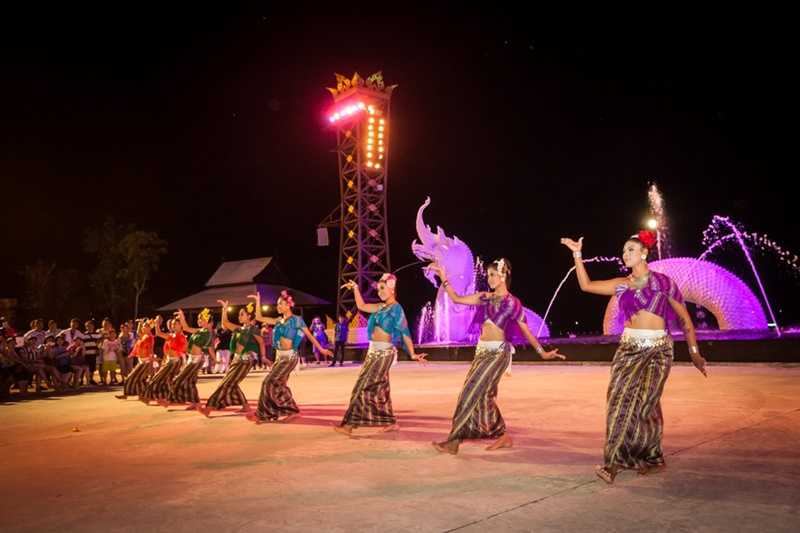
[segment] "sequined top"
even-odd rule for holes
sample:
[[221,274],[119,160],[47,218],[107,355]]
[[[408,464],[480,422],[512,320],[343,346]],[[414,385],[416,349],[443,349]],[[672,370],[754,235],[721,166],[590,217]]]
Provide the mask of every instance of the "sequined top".
[[481,303],[478,307],[478,311],[476,315],[476,320],[481,324],[487,321],[491,321],[498,328],[503,331],[507,339],[514,330],[517,323],[526,323],[526,319],[523,306],[519,299],[509,293],[503,297],[498,298],[485,293],[480,296]]
[[[244,353],[253,352],[258,353],[260,350],[260,346],[255,338],[260,335],[260,328],[257,326],[252,324],[248,324],[237,329],[231,337],[229,348],[234,353]],[[237,345],[241,345],[243,347],[241,352],[237,352]]]
[[387,306],[383,303],[378,311],[370,315],[367,326],[368,336],[371,340],[375,327],[378,327],[391,336],[392,342],[400,342],[404,336],[411,338],[411,333],[402,306],[398,303]]
[[301,343],[304,334],[303,330],[308,327],[301,316],[293,315],[287,319],[280,318],[273,329],[273,347],[280,349],[280,340],[284,338],[288,339],[292,341],[292,349],[297,350]]
[[190,336],[188,342],[187,353],[191,353],[192,346],[197,346],[204,352],[208,353],[211,345],[211,335],[208,329],[204,328],[198,330]]
[[175,332],[177,333],[172,333],[166,341],[164,346],[165,352],[172,356],[178,356],[186,353],[187,349],[187,344],[188,342],[186,336],[181,332]]
[[669,298],[679,303],[683,303],[683,297],[675,282],[667,276],[661,273],[650,271],[649,277],[643,287],[638,289],[622,283],[616,287],[616,292],[622,317],[627,321],[641,309],[661,317],[667,322],[678,318],[669,302]]
[[154,337],[149,334],[145,334],[135,343],[134,347],[129,356],[134,356],[143,359],[149,359],[153,357]]

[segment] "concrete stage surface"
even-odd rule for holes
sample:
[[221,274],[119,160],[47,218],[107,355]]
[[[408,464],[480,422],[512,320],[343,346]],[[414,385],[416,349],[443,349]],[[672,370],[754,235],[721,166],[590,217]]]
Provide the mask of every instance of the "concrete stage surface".
[[[288,424],[251,424],[231,409],[206,419],[197,413],[114,399],[119,389],[62,396],[42,396],[0,406],[2,494],[0,501],[0,531],[151,531],[207,533],[218,531],[462,531],[466,532],[505,531],[719,531],[800,531],[800,365],[711,364],[708,380],[687,364],[674,366],[662,400],[665,418],[664,448],[668,470],[646,478],[623,472],[612,487],[595,478],[592,466],[601,462],[604,433],[604,405],[609,369],[607,364],[514,364],[513,376],[501,381],[499,404],[515,442],[512,449],[486,452],[483,442],[464,443],[458,456],[438,455],[429,442],[446,437],[455,403],[468,366],[464,363],[432,363],[424,367],[403,361],[392,370],[392,398],[402,429],[396,434],[363,429],[350,439],[330,429],[343,415],[360,366],[314,368],[294,373],[289,382],[304,416]],[[254,405],[264,373],[255,371],[244,382],[245,393]],[[206,399],[220,379],[201,377],[200,395]]]

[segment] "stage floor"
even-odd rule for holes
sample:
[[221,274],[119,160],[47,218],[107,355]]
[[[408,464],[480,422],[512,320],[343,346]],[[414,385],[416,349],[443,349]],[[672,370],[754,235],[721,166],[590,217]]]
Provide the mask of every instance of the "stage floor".
[[[353,439],[334,433],[330,427],[343,415],[359,366],[315,368],[295,373],[289,382],[304,415],[290,424],[255,425],[232,412],[214,414],[210,420],[194,412],[144,406],[136,400],[115,400],[115,391],[93,392],[0,405],[1,432],[0,531],[15,531],[343,531],[593,531],[798,531],[800,518],[800,365],[711,365],[709,380],[685,364],[674,366],[664,394],[666,472],[645,479],[623,472],[612,487],[595,478],[592,466],[601,461],[604,430],[604,403],[609,370],[607,364],[514,365],[513,376],[501,382],[499,402],[516,447],[488,453],[481,443],[466,443],[458,456],[439,456],[429,441],[445,438],[467,364],[433,363],[423,367],[404,362],[392,370],[392,398],[402,429],[398,434],[381,434],[366,429]],[[243,388],[253,404],[257,399],[263,371],[249,375]],[[220,379],[202,378],[200,396],[206,398]]]

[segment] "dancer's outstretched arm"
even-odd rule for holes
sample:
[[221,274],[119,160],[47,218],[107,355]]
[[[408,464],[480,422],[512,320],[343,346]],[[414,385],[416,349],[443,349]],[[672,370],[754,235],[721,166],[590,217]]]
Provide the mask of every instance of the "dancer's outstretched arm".
[[423,364],[427,363],[426,358],[428,354],[415,352],[415,348],[412,340],[408,335],[403,335],[403,341],[409,354],[411,359]]
[[589,293],[610,296],[614,296],[617,285],[626,283],[626,279],[623,277],[614,278],[606,280],[594,281],[590,279],[582,260],[582,252],[583,236],[577,241],[567,238],[562,238],[560,242],[572,251],[575,262],[576,273],[581,290]]
[[224,328],[233,331],[239,330],[241,326],[234,324],[230,322],[227,316],[228,311],[229,303],[228,301],[218,300],[222,307],[221,314],[221,323]]
[[351,280],[345,284],[340,288],[347,288],[353,291],[357,307],[361,311],[367,313],[374,313],[380,310],[381,305],[376,303],[367,303],[364,301],[359,288],[356,282]]
[[480,304],[483,293],[476,293],[469,295],[458,295],[450,284],[443,266],[433,263],[428,268],[437,274],[441,281],[441,283],[449,297],[456,303],[468,305],[476,305]]
[[541,344],[530,330],[526,322],[519,321],[518,325],[523,334],[528,341],[534,348],[541,358],[547,360],[559,359],[563,360],[567,358],[558,352],[558,348],[550,351],[545,351]]
[[264,360],[266,356],[266,352],[264,338],[259,335],[254,336],[254,337],[256,341],[259,346],[259,356],[260,360]]
[[190,327],[185,319],[185,315],[182,309],[178,309],[176,314],[182,326],[183,331],[190,334],[194,334],[201,329],[199,328]]
[[261,310],[261,298],[260,293],[256,293],[247,296],[256,301],[255,310],[255,317],[258,322],[274,326],[277,322],[277,318],[265,317],[263,316]]
[[161,316],[162,315],[157,315],[155,319],[154,331],[156,335],[157,336],[164,339],[169,339],[169,335],[162,332],[161,327],[160,327],[163,320]]
[[684,304],[669,297],[669,303],[680,319],[687,343],[692,361],[695,367],[706,377],[708,377],[706,365],[706,360],[700,355],[694,327],[689,314]]

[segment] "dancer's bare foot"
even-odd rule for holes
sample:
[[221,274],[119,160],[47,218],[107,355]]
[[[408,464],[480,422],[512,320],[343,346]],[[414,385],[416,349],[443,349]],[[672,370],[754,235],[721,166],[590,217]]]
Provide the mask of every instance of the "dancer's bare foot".
[[657,474],[663,472],[666,468],[666,464],[659,464],[661,465],[656,465],[645,467],[638,469],[638,475],[642,476],[649,475]]
[[511,438],[508,434],[505,434],[484,449],[492,451],[504,448],[510,448],[513,446],[513,442]]
[[434,441],[431,443],[436,450],[441,453],[447,453],[452,455],[456,455],[458,453],[459,443],[458,441],[450,441],[436,442]]
[[597,476],[608,484],[613,484],[615,478],[618,472],[616,468],[612,466],[609,467],[597,465],[595,468],[595,472]]
[[400,428],[399,424],[396,421],[395,423],[388,426],[384,426],[381,430],[381,432],[385,433],[390,432],[398,432]]
[[294,419],[298,418],[301,415],[298,413],[293,413],[288,415],[283,418],[278,420],[278,422],[283,423],[287,423]]
[[161,399],[156,403],[161,406],[165,408],[169,407],[170,403],[170,402],[166,400]]
[[205,416],[205,417],[210,418],[210,414],[211,410],[210,408],[206,406],[207,407],[198,407],[197,411]]
[[127,396],[123,394],[124,395],[116,395],[115,398],[122,400],[126,400],[127,398]]
[[199,406],[196,404],[191,404],[184,409],[186,410],[197,410]]
[[338,426],[338,425],[333,427],[334,431],[349,436],[352,434],[353,427],[351,426],[346,425]]
[[254,411],[249,411],[245,416],[247,420],[253,422],[257,424],[262,424],[264,421],[258,417],[256,412]]

